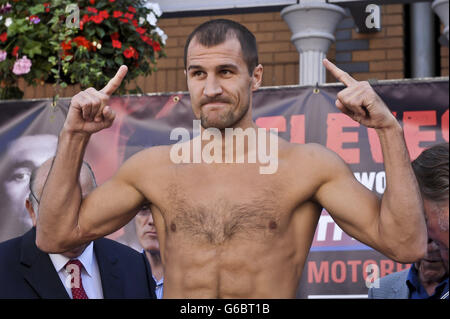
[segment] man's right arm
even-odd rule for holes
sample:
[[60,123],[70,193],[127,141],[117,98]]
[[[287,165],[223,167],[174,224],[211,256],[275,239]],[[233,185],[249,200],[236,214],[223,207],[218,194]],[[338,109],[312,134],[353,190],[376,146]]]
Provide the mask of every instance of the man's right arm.
[[101,130],[111,126],[115,116],[113,111],[106,104],[110,96],[119,86],[126,74],[126,67],[121,67],[114,78],[100,91],[90,88],[77,94],[72,99],[68,114],[59,138],[57,152],[50,171],[41,196],[38,215],[36,243],[39,248],[47,252],[62,252],[86,242],[113,232],[128,222],[134,216],[136,209],[143,201],[145,197],[132,185],[133,163],[124,165],[112,179],[96,189],[83,200],[79,180],[79,175],[85,151],[91,135]]

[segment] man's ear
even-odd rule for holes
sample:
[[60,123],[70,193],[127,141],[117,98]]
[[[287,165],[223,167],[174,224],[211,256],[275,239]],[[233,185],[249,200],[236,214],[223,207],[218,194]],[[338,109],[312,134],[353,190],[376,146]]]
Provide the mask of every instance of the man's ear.
[[32,219],[33,226],[35,227],[37,223],[37,219],[36,212],[35,212],[32,204],[29,199],[26,199],[25,205],[27,210],[29,214],[31,219]]
[[251,86],[252,91],[256,91],[260,87],[262,83],[263,71],[263,67],[260,63],[258,66],[256,66],[253,72],[252,81],[252,88]]

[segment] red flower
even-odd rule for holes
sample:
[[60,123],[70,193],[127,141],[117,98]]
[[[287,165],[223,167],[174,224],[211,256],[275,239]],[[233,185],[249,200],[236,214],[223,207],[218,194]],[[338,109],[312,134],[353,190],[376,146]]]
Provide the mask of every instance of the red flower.
[[116,1],[114,0],[109,0],[109,2],[113,3],[114,2]]
[[122,16],[123,14],[123,12],[119,11],[113,11],[113,16],[114,18],[118,18]]
[[91,19],[94,23],[98,24],[102,23],[104,19],[100,15],[96,15],[96,16],[91,17]]
[[71,45],[71,40],[68,40],[68,42],[61,42],[61,46],[64,51],[66,51],[71,50],[72,46]]
[[120,18],[119,20],[124,23],[128,23],[129,22],[128,19]]
[[136,9],[134,7],[130,6],[129,5],[128,10],[129,12],[136,13]]
[[71,40],[66,41],[68,42],[61,42],[61,46],[63,50],[61,58],[63,59],[67,56],[72,54],[71,53],[70,51],[72,47],[71,44],[72,43]]
[[112,40],[112,46],[115,48],[121,49],[122,45],[122,44],[120,41],[116,40]]
[[19,49],[20,49],[19,46],[15,46],[13,50],[12,51],[12,55],[17,57]]
[[84,14],[81,21],[84,23],[85,23],[89,22],[90,18],[87,14]]
[[124,17],[130,20],[132,20],[134,18],[133,14],[127,13],[126,14],[125,12]]
[[149,45],[153,45],[153,41],[150,37],[143,35],[141,35],[141,39],[146,43]]
[[2,42],[6,42],[7,38],[7,32],[3,32],[5,33],[0,34],[0,41]]
[[95,4],[95,0],[89,0],[90,4],[93,5]]
[[126,49],[123,53],[126,58],[129,58],[127,59],[133,58],[137,59],[139,55],[138,54],[136,50],[131,46],[130,47]]
[[152,45],[155,52],[157,52],[161,50],[160,44],[159,43],[155,41]]
[[142,35],[143,34],[146,32],[146,29],[141,27],[137,27],[139,28],[136,28],[136,31],[140,34]]
[[99,12],[99,17],[100,15],[103,19],[107,19],[109,18],[109,14],[108,14],[107,10],[103,10]]
[[119,33],[117,32],[115,32],[110,35],[110,36],[112,40],[118,40],[119,38]]
[[91,44],[85,37],[81,36],[78,36],[74,38],[73,41],[74,42],[79,46],[82,46],[89,50],[92,49],[92,45]]
[[95,8],[91,7],[87,7],[87,11],[97,14],[98,12],[99,11]]
[[48,2],[43,4],[45,8],[45,12],[49,12],[50,10],[49,6],[50,8],[50,3]]

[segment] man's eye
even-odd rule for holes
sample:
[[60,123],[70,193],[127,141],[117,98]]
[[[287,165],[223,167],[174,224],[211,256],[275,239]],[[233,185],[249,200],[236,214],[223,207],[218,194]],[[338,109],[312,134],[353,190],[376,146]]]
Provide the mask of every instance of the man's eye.
[[233,73],[229,70],[223,70],[220,72],[224,75],[230,75]]
[[203,75],[205,73],[202,71],[195,71],[193,74],[194,77],[199,77]]
[[18,182],[28,182],[30,177],[30,173],[28,172],[14,172],[11,176],[10,180],[12,180]]

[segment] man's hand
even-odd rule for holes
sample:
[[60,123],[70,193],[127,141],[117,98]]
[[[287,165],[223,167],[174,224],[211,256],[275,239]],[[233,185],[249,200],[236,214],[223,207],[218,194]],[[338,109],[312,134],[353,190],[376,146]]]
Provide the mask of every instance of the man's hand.
[[346,88],[338,93],[337,96],[336,105],[339,110],[364,126],[377,129],[381,129],[393,127],[399,125],[397,121],[387,106],[373,89],[368,82],[364,81],[361,82],[357,81],[345,72],[326,59],[324,59],[323,62],[324,66],[332,73],[335,78],[344,84]]
[[116,74],[108,83],[104,88],[99,91],[93,88],[89,88],[77,94],[72,98],[67,117],[64,125],[64,129],[73,133],[81,133],[89,136],[94,133],[111,126],[115,117],[115,113],[107,104],[110,97],[120,86],[127,73],[127,67],[123,64],[119,69]]

